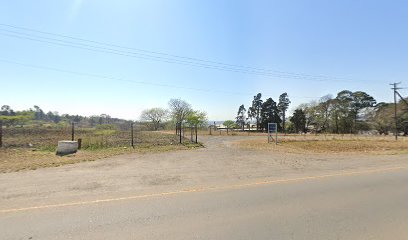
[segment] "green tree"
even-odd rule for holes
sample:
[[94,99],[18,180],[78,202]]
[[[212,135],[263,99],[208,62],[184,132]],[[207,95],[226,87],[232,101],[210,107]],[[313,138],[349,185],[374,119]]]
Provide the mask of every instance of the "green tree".
[[303,132],[305,132],[306,120],[306,116],[302,109],[296,109],[293,115],[289,120],[293,123],[295,130],[296,133]]
[[268,123],[277,123],[278,125],[278,129],[281,129],[280,124],[282,121],[280,118],[279,114],[280,112],[275,101],[271,98],[269,98],[264,102],[262,103],[261,112],[261,126],[262,130],[267,129],[268,125]]
[[263,104],[262,98],[261,100],[262,94],[260,93],[258,93],[254,98],[252,102],[252,106],[248,109],[248,114],[251,119],[255,119],[256,121],[256,130],[259,130],[261,117],[262,102]]
[[45,118],[45,114],[41,108],[39,106],[35,105],[34,104],[35,120],[44,120]]
[[373,97],[366,93],[361,91],[357,91],[357,92],[352,93],[351,112],[352,111],[354,122],[353,126],[354,132],[356,132],[358,113],[359,115],[360,111],[366,108],[373,107],[376,105],[376,101]]
[[15,113],[12,108],[8,105],[4,105],[1,107],[0,116],[14,116],[15,114]]
[[246,113],[246,109],[243,104],[239,108],[236,119],[236,124],[242,127],[242,130],[244,130],[244,127],[246,122],[246,118],[245,113]]
[[348,90],[344,90],[340,92],[337,95],[335,103],[336,113],[336,125],[337,131],[339,131],[342,133],[351,133],[352,131],[354,115],[353,115],[352,111],[353,93]]
[[287,92],[283,93],[279,96],[279,101],[277,106],[279,111],[280,111],[282,118],[282,127],[284,134],[285,132],[285,130],[286,112],[291,102],[289,99]]
[[187,117],[186,116],[186,121],[189,126],[194,127],[196,126],[200,128],[206,127],[208,121],[206,112],[200,111],[191,111]]
[[230,120],[227,120],[223,122],[224,123],[222,124],[228,128],[236,128],[236,123],[234,121]]

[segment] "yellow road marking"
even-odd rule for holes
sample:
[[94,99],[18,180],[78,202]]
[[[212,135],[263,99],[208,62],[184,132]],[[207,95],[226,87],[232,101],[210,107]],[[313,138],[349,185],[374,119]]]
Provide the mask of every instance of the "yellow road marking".
[[103,199],[87,201],[75,202],[56,204],[36,206],[22,208],[6,209],[0,210],[0,213],[8,213],[25,211],[42,209],[55,208],[67,207],[71,206],[86,205],[119,201],[158,197],[180,194],[186,193],[201,192],[211,191],[218,190],[237,189],[241,188],[261,185],[282,184],[286,183],[303,181],[310,180],[315,180],[328,178],[342,176],[348,176],[366,174],[399,170],[407,169],[408,167],[390,167],[392,168],[375,169],[362,171],[348,172],[344,172],[333,174],[324,175],[316,176],[310,176],[297,178],[285,179],[273,180],[241,184],[222,186],[207,187],[192,189],[182,190],[170,192],[166,192],[132,196],[124,197]]

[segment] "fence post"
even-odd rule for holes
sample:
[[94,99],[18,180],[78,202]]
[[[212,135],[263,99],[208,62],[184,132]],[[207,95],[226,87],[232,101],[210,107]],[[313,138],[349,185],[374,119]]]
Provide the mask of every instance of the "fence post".
[[72,122],[71,125],[71,141],[74,141],[75,132],[74,127],[74,122]]
[[133,149],[134,147],[134,124],[132,121],[131,126],[131,145]]
[[181,127],[181,123],[179,123],[179,132],[180,130],[179,135],[179,141],[181,145],[182,142],[182,138]]
[[2,136],[3,138],[3,122],[4,121],[0,120],[0,147],[4,146],[3,145]]
[[197,138],[197,125],[195,125],[195,143],[197,144],[198,143]]
[[80,138],[78,138],[78,149],[79,151],[82,147],[82,139]]

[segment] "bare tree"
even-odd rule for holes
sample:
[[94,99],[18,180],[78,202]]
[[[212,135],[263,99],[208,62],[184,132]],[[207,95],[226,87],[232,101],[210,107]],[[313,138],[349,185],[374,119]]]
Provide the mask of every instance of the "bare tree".
[[152,124],[154,130],[157,131],[159,128],[161,123],[166,120],[168,116],[168,112],[166,109],[160,108],[150,108],[152,109],[147,109],[142,112],[141,117],[140,117],[142,121],[150,121]]
[[171,113],[172,118],[178,123],[180,123],[184,121],[189,115],[193,110],[192,109],[191,105],[185,101],[180,99],[170,99],[169,103],[168,103]]

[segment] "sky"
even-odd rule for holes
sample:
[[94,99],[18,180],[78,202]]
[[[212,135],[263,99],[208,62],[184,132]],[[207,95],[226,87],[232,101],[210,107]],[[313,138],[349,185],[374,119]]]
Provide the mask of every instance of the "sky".
[[[160,0],[40,0],[34,1],[12,0],[0,0],[0,105],[9,105],[15,110],[22,110],[37,105],[46,111],[90,116],[104,113],[116,117],[137,120],[144,109],[155,107],[167,108],[169,99],[180,98],[190,103],[195,109],[207,112],[209,120],[221,120],[234,119],[241,104],[249,107],[255,94],[261,92],[264,100],[271,97],[276,101],[281,93],[287,92],[291,101],[290,110],[328,94],[336,95],[340,90],[365,91],[374,97],[379,102],[390,102],[394,99],[389,83],[402,81],[402,86],[408,86],[408,1],[343,0],[339,1],[315,0],[292,0],[285,1],[263,0]],[[400,90],[405,97],[408,91]]]

